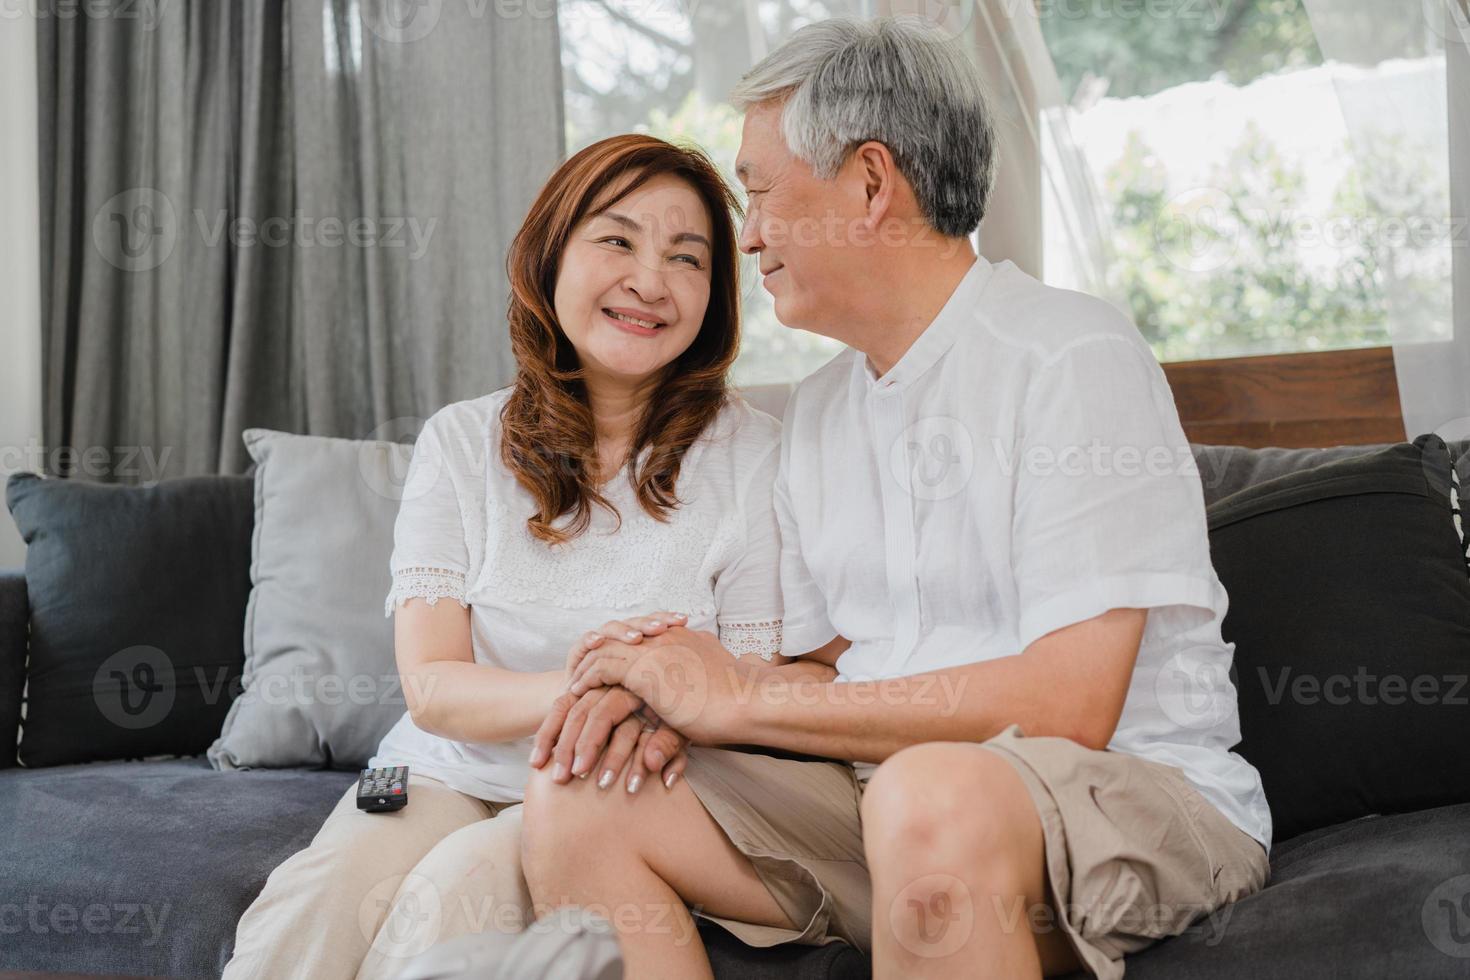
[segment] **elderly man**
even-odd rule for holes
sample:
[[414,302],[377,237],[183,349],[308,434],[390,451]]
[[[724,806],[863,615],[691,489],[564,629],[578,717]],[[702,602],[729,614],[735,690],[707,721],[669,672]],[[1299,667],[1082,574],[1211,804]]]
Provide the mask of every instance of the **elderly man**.
[[[1229,645],[1220,636],[1228,599],[1211,566],[1200,483],[1162,371],[1135,327],[1109,305],[977,257],[968,240],[984,213],[995,160],[994,131],[975,70],[953,43],[917,22],[830,20],[807,27],[746,74],[733,99],[747,113],[736,170],[750,197],[741,247],[756,256],[782,323],[839,339],[849,348],[798,386],[787,412],[776,496],[782,543],[785,650],[836,665],[833,681],[741,664],[709,635],[676,628],[636,643],[604,642],[578,665],[564,708],[592,686],[623,683],[693,742],[685,781],[635,799],[566,781],[567,737],[530,785],[522,857],[536,899],[634,910],[683,902],[755,945],[846,939],[872,952],[877,977],[1035,977],[1084,968],[1105,979],[1123,976],[1122,957],[1263,887],[1271,824],[1258,773],[1230,748],[1240,740]],[[709,963],[692,931],[634,916],[618,926],[631,976],[708,977]],[[542,730],[537,763],[560,729],[560,713]]]

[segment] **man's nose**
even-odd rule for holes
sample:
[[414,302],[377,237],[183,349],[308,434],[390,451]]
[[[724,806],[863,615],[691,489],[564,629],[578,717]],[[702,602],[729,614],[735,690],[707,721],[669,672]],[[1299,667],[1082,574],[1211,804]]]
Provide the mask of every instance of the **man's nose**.
[[737,242],[738,247],[741,252],[752,255],[758,253],[765,247],[759,231],[759,222],[753,213],[747,213],[742,221]]

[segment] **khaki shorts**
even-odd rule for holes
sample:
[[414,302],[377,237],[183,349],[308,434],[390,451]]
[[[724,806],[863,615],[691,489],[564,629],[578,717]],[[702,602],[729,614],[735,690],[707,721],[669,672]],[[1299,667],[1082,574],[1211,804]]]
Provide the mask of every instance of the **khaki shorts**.
[[[1269,870],[1265,849],[1202,797],[1178,768],[1115,752],[1091,750],[1063,737],[1027,737],[1013,724],[982,745],[1011,762],[1030,792],[1043,826],[1049,882],[1057,904],[1056,922],[1068,936],[1085,968],[1104,980],[1123,977],[1122,956],[1182,931],[1200,918],[1263,887]],[[750,859],[769,890],[800,929],[791,930],[748,924],[695,912],[723,926],[749,945],[821,944],[841,938],[867,953],[871,947],[871,890],[861,838],[860,804],[863,788],[849,765],[725,749],[693,748],[686,776],[692,789],[733,842]]]

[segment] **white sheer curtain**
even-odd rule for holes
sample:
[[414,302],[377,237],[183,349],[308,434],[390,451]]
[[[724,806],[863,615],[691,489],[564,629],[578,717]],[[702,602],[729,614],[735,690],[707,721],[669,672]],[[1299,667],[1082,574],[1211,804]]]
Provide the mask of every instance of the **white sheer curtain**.
[[[1470,11],[1465,0],[1419,0],[1407,4],[1368,0],[1303,0],[1325,61],[1333,67],[1335,87],[1366,201],[1379,212],[1365,214],[1361,234],[1375,236],[1388,259],[1380,271],[1407,437],[1435,430],[1449,440],[1470,437],[1470,157]],[[1397,190],[1373,163],[1379,148],[1389,145],[1412,146],[1422,153],[1423,180],[1408,214],[1392,212]],[[1406,263],[1431,272],[1430,284],[1396,290],[1396,276]]]
[[979,248],[990,261],[1010,260],[1027,273],[1055,284],[1106,296],[1108,222],[1088,166],[1071,136],[1065,99],[1044,40],[1036,6],[1014,0],[886,0],[878,5],[878,13],[919,16],[947,30],[967,48],[984,79],[997,117],[1000,155],[995,192],[979,232]]

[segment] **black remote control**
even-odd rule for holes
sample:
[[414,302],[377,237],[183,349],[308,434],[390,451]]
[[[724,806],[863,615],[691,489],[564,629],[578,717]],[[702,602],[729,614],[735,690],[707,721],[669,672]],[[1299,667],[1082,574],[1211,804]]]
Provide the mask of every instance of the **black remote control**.
[[357,794],[357,805],[359,809],[368,812],[392,812],[402,808],[408,804],[408,766],[362,769]]

